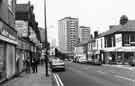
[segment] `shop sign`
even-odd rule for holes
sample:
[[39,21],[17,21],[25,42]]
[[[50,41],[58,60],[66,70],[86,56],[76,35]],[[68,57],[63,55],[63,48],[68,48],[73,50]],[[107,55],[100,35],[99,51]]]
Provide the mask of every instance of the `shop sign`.
[[2,30],[3,26],[3,22],[0,21],[0,33]]
[[115,35],[116,43],[116,47],[121,47],[122,45],[122,34],[117,34]]
[[22,37],[27,37],[28,35],[28,22],[22,20],[19,20],[15,21],[15,27],[19,34],[21,34]]
[[5,24],[4,25],[2,21],[0,21],[0,31],[1,35],[5,36],[11,39],[16,40],[17,36],[17,33],[8,26]]
[[17,38],[12,35],[7,31],[3,29],[1,33],[1,34],[14,40],[17,40],[15,39]]
[[22,49],[23,47],[22,41],[20,40],[18,40],[18,44],[17,47]]

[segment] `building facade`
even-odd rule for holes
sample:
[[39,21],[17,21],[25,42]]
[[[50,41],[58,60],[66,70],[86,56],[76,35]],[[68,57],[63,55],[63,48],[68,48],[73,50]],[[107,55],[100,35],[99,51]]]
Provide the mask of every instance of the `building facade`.
[[77,43],[78,45],[78,37],[79,39],[78,32],[78,25],[79,21],[78,18],[64,17],[66,18],[64,18],[60,20],[59,21],[59,28],[58,26],[59,30],[58,28],[59,38],[59,47],[61,52],[62,50],[62,52],[67,54],[71,56],[73,56],[74,47]]
[[135,32],[135,21],[133,20],[128,20],[124,25],[118,24],[120,25],[111,25],[109,30],[103,33],[99,34],[98,35],[97,37],[93,39],[94,41],[91,40],[88,44],[88,53],[94,55],[98,56],[103,63],[110,63],[110,59],[111,61],[111,63],[115,63],[122,64],[128,63],[128,62],[132,56],[135,56],[135,34],[134,36]]
[[16,0],[1,0],[0,5],[0,80],[6,79],[11,77],[16,74],[16,45],[18,44],[17,39],[17,32],[14,28],[15,24],[15,12]]
[[[17,30],[18,34],[18,40],[21,44],[22,45],[18,45],[17,48],[17,52],[16,54],[18,58],[16,59],[17,61],[18,66],[17,67],[18,72],[20,72],[24,69],[27,67],[24,65],[22,65],[22,61],[23,63],[26,59],[30,59],[31,62],[32,58],[36,58],[37,57],[38,59],[39,55],[37,55],[41,52],[39,51],[38,51],[40,46],[41,46],[40,42],[41,42],[40,32],[38,28],[38,24],[35,19],[35,14],[33,12],[34,7],[33,6],[29,1],[28,3],[24,4],[16,4],[16,10],[15,14],[16,14],[15,20],[16,18],[15,22],[16,26],[15,29]],[[25,67],[22,67],[23,66]]]
[[80,26],[79,31],[79,36],[81,44],[83,42],[88,42],[90,38],[90,27]]

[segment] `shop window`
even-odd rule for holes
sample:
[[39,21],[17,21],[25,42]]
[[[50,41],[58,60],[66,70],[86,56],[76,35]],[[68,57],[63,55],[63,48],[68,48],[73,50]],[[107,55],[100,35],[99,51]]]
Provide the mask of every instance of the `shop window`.
[[131,36],[131,41],[129,42],[135,42],[135,34],[131,34],[130,38]]
[[123,42],[124,46],[128,44],[129,44],[130,40],[130,35],[128,34],[124,34],[123,37]]
[[5,55],[4,57],[5,53],[4,54],[5,50],[4,43],[2,42],[0,42],[0,80],[6,77],[6,72],[5,59]]

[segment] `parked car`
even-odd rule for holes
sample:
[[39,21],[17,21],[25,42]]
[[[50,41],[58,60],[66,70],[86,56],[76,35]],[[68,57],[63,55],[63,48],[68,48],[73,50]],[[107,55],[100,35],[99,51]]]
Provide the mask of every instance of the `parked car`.
[[80,58],[78,59],[79,63],[87,63],[87,60],[83,58]]
[[52,59],[51,65],[52,71],[59,70],[61,69],[65,71],[65,65],[64,61],[58,58],[54,58],[56,59]]
[[129,60],[129,65],[134,66],[135,66],[135,56],[131,56]]
[[97,65],[101,65],[102,64],[100,60],[98,59],[94,59],[93,62],[93,64]]

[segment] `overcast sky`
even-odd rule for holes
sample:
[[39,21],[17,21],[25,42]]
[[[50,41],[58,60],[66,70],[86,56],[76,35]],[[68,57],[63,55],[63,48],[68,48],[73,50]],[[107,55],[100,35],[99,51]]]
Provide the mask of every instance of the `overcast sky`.
[[[57,31],[58,27],[58,20],[64,17],[69,16],[79,18],[79,25],[83,25],[91,27],[91,31],[94,32],[92,31],[98,30],[99,32],[103,32],[109,29],[109,25],[114,25],[119,23],[120,16],[124,14],[128,16],[129,19],[135,19],[135,0],[47,0],[47,18],[48,34],[49,40],[56,39],[54,38],[58,39],[58,35]],[[34,6],[34,10],[36,17],[37,22],[38,20],[39,26],[40,27],[44,27],[44,0],[31,0],[31,1]],[[18,0],[19,4],[20,2],[23,3],[29,1],[27,0]]]

